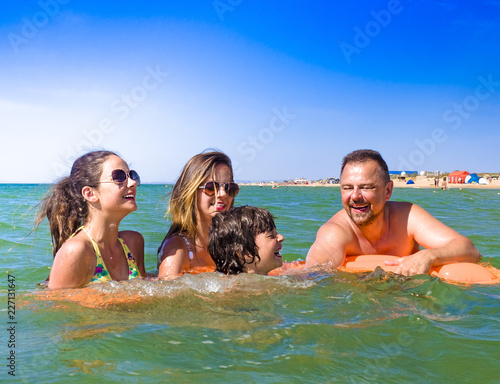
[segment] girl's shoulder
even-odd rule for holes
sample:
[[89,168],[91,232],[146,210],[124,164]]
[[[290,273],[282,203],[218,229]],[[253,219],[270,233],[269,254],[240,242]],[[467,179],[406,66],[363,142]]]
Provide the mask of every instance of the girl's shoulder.
[[74,288],[86,285],[91,279],[94,273],[97,261],[95,251],[90,239],[82,237],[78,235],[67,240],[56,253],[52,267],[49,280],[49,288]]
[[179,253],[180,250],[183,253],[189,251],[185,248],[187,248],[186,241],[187,237],[179,234],[176,234],[164,240],[160,249],[158,255],[163,257],[172,256]]
[[143,267],[145,242],[143,236],[139,232],[133,231],[120,231],[119,236],[123,241],[126,245],[134,258],[138,264]]
[[68,258],[79,258],[86,255],[94,256],[95,259],[95,253],[93,245],[91,241],[85,233],[80,233],[65,241],[59,250],[57,251],[56,256]]
[[144,244],[144,238],[139,232],[135,231],[125,230],[127,231],[119,231],[119,237],[123,239],[127,244],[135,244],[140,243]]
[[157,263],[159,271],[159,278],[174,278],[182,275],[183,271],[189,269],[190,265],[190,252],[182,236],[176,235],[165,239],[159,251]]

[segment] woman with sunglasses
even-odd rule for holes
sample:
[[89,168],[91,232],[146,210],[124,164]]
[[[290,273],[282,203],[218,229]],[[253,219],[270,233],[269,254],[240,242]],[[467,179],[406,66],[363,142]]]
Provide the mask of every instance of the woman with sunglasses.
[[207,250],[208,233],[212,218],[218,213],[227,211],[233,206],[234,200],[239,191],[239,186],[234,183],[232,165],[228,156],[220,152],[214,151],[199,154],[192,157],[184,167],[171,193],[169,208],[167,212],[171,218],[171,226],[158,250],[158,261],[159,277],[168,279],[177,277],[188,271],[215,271],[215,264]]
[[54,258],[48,282],[48,288],[80,288],[91,282],[101,282],[126,280],[136,277],[145,277],[144,258],[144,239],[140,233],[132,231],[118,231],[119,222],[131,212],[137,209],[135,198],[140,181],[139,175],[128,167],[127,163],[113,152],[105,151],[95,151],[83,155],[74,162],[70,175],[55,184],[43,202],[35,225],[40,224],[44,217],[48,217],[53,245]]

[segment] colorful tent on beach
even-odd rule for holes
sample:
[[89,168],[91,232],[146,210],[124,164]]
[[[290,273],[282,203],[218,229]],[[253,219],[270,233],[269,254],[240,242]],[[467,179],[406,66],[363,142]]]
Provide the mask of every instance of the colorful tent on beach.
[[483,185],[487,185],[489,184],[488,180],[482,177],[480,178],[479,179],[478,184]]
[[472,173],[466,177],[465,182],[470,184],[479,183],[479,179],[480,179],[477,174],[473,173]]
[[457,183],[461,184],[465,183],[465,180],[466,178],[470,173],[466,171],[455,171],[449,174],[449,183]]

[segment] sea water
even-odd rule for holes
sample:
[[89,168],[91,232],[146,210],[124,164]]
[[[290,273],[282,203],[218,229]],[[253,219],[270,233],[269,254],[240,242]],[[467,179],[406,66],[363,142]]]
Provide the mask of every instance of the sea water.
[[[46,220],[30,237],[20,242],[32,229],[37,204],[48,189],[48,185],[0,185],[0,257],[1,261],[0,304],[1,381],[12,379],[28,383],[188,383],[201,381],[205,383],[392,383],[467,382],[500,383],[500,285],[452,285],[426,275],[411,277],[394,276],[378,270],[372,273],[353,274],[330,269],[315,269],[308,272],[276,277],[248,275],[224,276],[213,274],[187,275],[173,281],[153,281],[137,280],[94,285],[90,288],[57,292],[49,291],[39,284],[47,277],[52,260],[51,240]],[[283,187],[279,188],[243,186],[235,204],[265,207],[275,215],[278,231],[286,237],[282,253],[286,261],[304,259],[319,227],[341,208],[339,187]],[[500,269],[499,222],[500,190],[473,190],[395,189],[392,199],[416,202],[439,219],[473,241],[487,262]],[[146,240],[145,261],[148,272],[156,272],[156,251],[170,224],[165,216],[168,200],[164,198],[172,186],[158,185],[141,185],[137,196],[138,210],[122,220],[121,229],[139,230]]]

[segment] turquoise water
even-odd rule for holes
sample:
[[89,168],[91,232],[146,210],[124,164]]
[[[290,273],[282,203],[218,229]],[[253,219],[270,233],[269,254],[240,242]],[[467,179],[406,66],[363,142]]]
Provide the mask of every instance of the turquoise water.
[[[42,185],[0,185],[0,244],[1,272],[0,293],[3,298],[0,309],[2,357],[8,357],[9,325],[7,302],[8,275],[15,276],[16,292],[15,336],[16,380],[29,383],[188,383],[200,381],[207,383],[359,383],[500,382],[500,285],[452,286],[428,275],[409,278],[389,276],[379,271],[357,275],[333,270],[316,270],[306,274],[272,277],[243,275],[233,277],[204,274],[166,282],[137,281],[99,285],[95,289],[110,300],[107,307],[90,308],[70,300],[71,293],[54,297],[37,284],[47,277],[52,258],[48,227],[44,223],[35,235],[18,244],[30,232],[35,213],[34,207],[49,187]],[[341,208],[339,188],[297,188],[243,187],[235,203],[266,207],[276,216],[278,229],[286,238],[283,253],[287,261],[304,258],[320,225]],[[499,224],[500,190],[455,190],[395,189],[392,199],[416,202],[447,224],[473,240],[487,262],[500,269]],[[122,221],[121,228],[140,231],[146,239],[146,269],[152,273],[156,268],[156,250],[168,227],[164,214],[167,202],[162,198],[170,189],[162,185],[140,186],[138,197],[139,210]],[[141,298],[139,303],[112,301],[122,296]],[[0,377],[4,380],[10,378],[6,364],[1,364]],[[80,294],[95,298],[84,290],[74,290]]]

